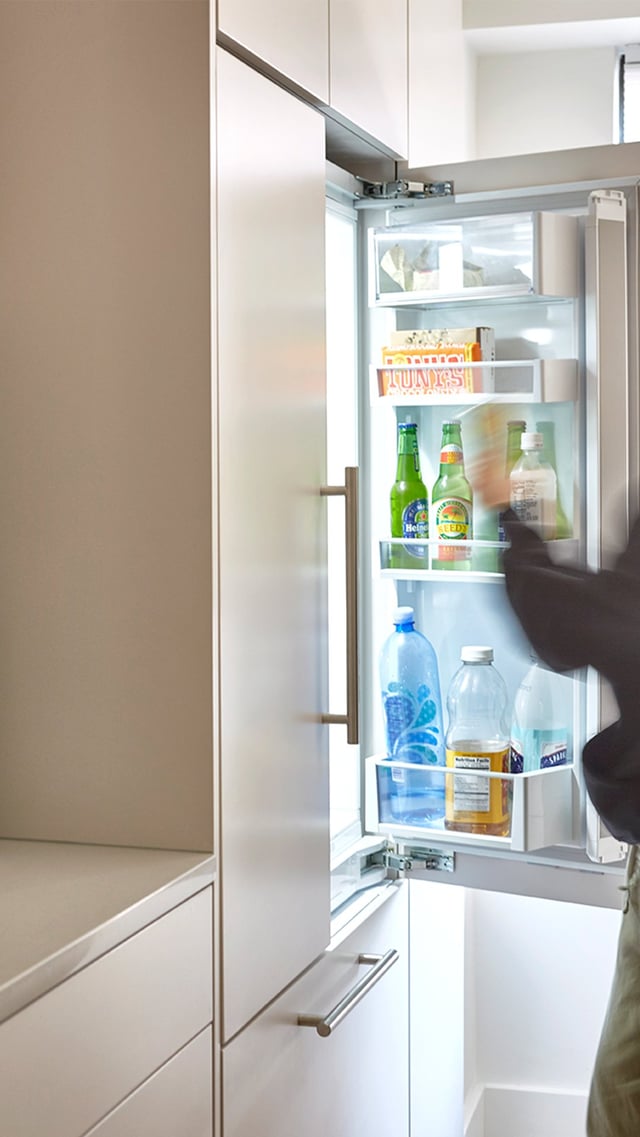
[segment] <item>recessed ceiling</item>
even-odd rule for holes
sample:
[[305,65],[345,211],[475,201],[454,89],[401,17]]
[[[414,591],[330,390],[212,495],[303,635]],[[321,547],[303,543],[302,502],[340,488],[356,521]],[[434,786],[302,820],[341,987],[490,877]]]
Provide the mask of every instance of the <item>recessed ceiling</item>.
[[622,47],[630,43],[640,43],[640,17],[623,19],[595,20],[521,26],[468,28],[464,32],[465,40],[477,54],[512,53],[545,50],[568,50],[593,47]]

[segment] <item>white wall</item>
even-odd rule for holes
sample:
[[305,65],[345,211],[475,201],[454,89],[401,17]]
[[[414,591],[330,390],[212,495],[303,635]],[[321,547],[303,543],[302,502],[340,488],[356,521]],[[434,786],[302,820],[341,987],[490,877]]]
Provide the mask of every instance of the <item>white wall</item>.
[[587,1093],[613,973],[621,915],[613,910],[503,894],[472,891],[466,900],[472,911],[472,957],[475,970],[476,1026],[476,1061],[478,1078],[485,1084],[523,1086]]
[[573,0],[463,0],[464,27],[527,25],[595,20],[631,18],[638,16],[638,0]]
[[609,47],[527,53],[478,55],[476,71],[476,158],[602,145],[614,142],[615,49]]

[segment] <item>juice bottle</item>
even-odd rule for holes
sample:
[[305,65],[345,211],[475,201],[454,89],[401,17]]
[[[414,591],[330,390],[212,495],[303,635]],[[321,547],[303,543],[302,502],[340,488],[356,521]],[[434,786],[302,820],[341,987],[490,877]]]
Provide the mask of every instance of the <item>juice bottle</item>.
[[[536,423],[536,429],[543,437],[542,459],[550,465],[557,477],[555,438],[555,424],[550,421],[541,421]],[[557,482],[556,495],[556,539],[570,538],[572,534],[572,528],[562,503],[559,482]]]
[[542,451],[544,443],[542,434],[537,432],[524,432],[521,438],[522,456],[515,465],[510,475],[510,499],[512,508],[521,520],[536,530],[543,539],[550,540],[556,538],[556,515],[557,481],[555,473],[549,464],[542,459]]
[[502,678],[493,665],[493,648],[484,646],[464,646],[461,650],[461,666],[453,677],[447,699],[449,722],[446,738],[446,762],[448,770],[456,771],[453,777],[447,773],[445,795],[445,827],[452,830],[496,836],[507,836],[510,829],[510,805],[509,782],[500,778],[482,777],[488,773],[508,773],[510,749],[509,729],[505,719],[507,704],[507,690]]
[[[507,478],[510,478],[511,471],[522,456],[521,441],[522,434],[526,431],[526,422],[523,420],[510,420],[507,424],[507,436],[505,462],[505,474]],[[507,540],[504,527],[504,513],[500,511],[498,522],[498,540],[503,542]]]

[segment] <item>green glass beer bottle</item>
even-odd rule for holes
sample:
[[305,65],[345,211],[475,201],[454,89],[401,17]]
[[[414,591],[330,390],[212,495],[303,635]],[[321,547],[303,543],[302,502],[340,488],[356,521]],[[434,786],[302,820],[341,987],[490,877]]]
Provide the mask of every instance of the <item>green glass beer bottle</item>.
[[[397,430],[397,462],[396,479],[391,489],[390,497],[391,537],[419,538],[427,541],[429,534],[428,509],[428,492],[421,475],[416,423],[399,423]],[[428,563],[428,545],[412,546],[391,545],[391,567],[425,568]]]
[[466,542],[472,538],[473,499],[471,486],[465,475],[460,422],[456,420],[443,421],[439,476],[432,490],[432,516],[438,540],[456,543],[442,545],[438,549],[433,568],[458,570],[471,568],[471,547]]

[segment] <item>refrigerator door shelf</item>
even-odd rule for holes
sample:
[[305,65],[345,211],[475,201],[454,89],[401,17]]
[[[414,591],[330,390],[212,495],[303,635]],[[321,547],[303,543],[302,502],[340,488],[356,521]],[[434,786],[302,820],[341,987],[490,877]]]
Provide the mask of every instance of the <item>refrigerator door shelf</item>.
[[[379,754],[366,760],[366,823],[368,831],[387,835],[396,839],[419,838],[435,844],[519,852],[527,852],[569,843],[577,840],[579,789],[572,764],[519,774],[474,773],[473,778],[487,783],[487,797],[491,781],[498,781],[510,799],[510,833],[506,836],[471,833],[445,828],[444,821],[408,823],[394,816],[394,808],[400,809],[400,798],[393,794],[394,778],[404,771],[413,778],[412,792],[419,794],[421,776],[431,784],[439,768],[408,763],[391,762]],[[439,776],[444,785],[446,795],[453,795],[457,775],[443,770]]]
[[579,238],[578,218],[569,214],[532,212],[466,217],[372,230],[370,305],[375,306],[452,302],[532,296],[569,299],[578,296]]
[[370,367],[371,404],[403,407],[479,405],[489,402],[504,403],[574,403],[578,401],[579,379],[577,359],[521,359],[462,363],[437,362],[399,367]]
[[[418,538],[386,538],[379,541],[381,576],[399,580],[435,580],[448,583],[494,582],[503,580],[502,559],[506,543],[488,540],[450,541],[435,539],[425,541]],[[547,541],[548,552],[555,563],[576,563],[579,558],[579,543],[576,538]]]

